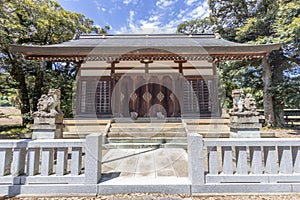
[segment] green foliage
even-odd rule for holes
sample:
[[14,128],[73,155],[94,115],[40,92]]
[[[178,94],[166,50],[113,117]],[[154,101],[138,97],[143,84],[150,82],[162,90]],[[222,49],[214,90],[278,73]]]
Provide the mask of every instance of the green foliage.
[[[262,44],[273,43],[281,43],[283,48],[270,54],[270,61],[272,68],[272,86],[270,89],[273,95],[273,101],[276,120],[277,125],[283,124],[281,116],[284,108],[299,108],[300,97],[299,93],[300,89],[300,72],[299,68],[300,64],[300,48],[299,44],[300,32],[300,0],[233,0],[229,1],[217,0],[208,0],[208,2],[211,13],[209,17],[204,19],[196,19],[189,22],[184,22],[178,26],[178,31],[184,33],[200,33],[210,28],[216,32],[218,32],[226,39],[237,42]],[[260,63],[258,62],[250,64],[233,62],[231,63],[219,63],[218,68],[223,82],[223,86],[227,93],[236,88],[243,88],[250,91],[257,98],[259,107],[262,105],[262,85]],[[225,97],[230,98],[229,93]]]
[[19,108],[21,103],[20,100],[18,91],[16,88],[16,83],[9,74],[9,73],[4,72],[0,72],[0,82],[3,84],[0,84],[0,106],[13,106]]
[[210,17],[207,17],[203,19],[195,19],[190,21],[186,21],[178,25],[177,30],[178,33],[190,34],[205,33],[209,33],[214,32],[214,31],[216,27],[214,27],[213,22],[212,22]]
[[72,115],[70,99],[72,99],[72,83],[75,79],[77,65],[68,63],[64,66],[47,62],[45,67],[38,62],[25,61],[23,57],[19,54],[11,51],[10,44],[16,44],[21,45],[25,44],[34,45],[47,45],[59,43],[72,39],[76,34],[87,33],[105,33],[110,29],[107,25],[103,29],[93,25],[93,21],[80,14],[64,10],[55,0],[2,0],[0,3],[0,70],[8,73],[14,85],[1,80],[0,92],[5,89],[1,87],[12,88],[19,99],[14,98],[15,102],[21,102],[20,107],[24,123],[30,122],[30,118],[27,117],[28,113],[32,113],[36,108],[37,101],[41,94],[46,93],[50,87],[59,87],[62,91],[63,96],[62,103],[63,109],[68,117]]
[[20,138],[21,135],[27,134],[31,134],[32,132],[29,125],[25,126],[17,125],[6,125],[4,126],[0,126],[0,138],[11,139],[16,139]]
[[260,71],[261,71],[261,66],[253,65],[257,63],[243,61],[245,62],[223,62],[218,64],[218,72],[221,78],[220,83],[222,84],[221,86],[224,90],[226,99],[225,97],[222,107],[227,108],[232,108],[232,102],[231,91],[235,89],[239,88],[243,89],[245,93],[251,93],[256,100],[258,109],[263,107],[262,88],[263,88],[262,79]]

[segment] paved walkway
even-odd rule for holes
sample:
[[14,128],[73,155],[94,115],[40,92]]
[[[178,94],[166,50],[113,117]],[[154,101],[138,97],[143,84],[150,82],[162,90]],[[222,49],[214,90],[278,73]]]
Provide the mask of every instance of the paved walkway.
[[187,154],[186,150],[182,149],[174,148],[163,148],[161,149],[113,149],[104,151],[103,155],[103,159],[102,172],[104,173],[102,177],[109,180],[119,177],[120,178],[161,178],[165,177],[172,178],[180,178],[188,176],[187,163]]

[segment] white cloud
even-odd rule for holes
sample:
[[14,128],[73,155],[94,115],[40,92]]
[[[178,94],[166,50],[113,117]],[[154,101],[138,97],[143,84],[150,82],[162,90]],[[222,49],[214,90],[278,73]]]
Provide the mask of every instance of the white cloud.
[[115,30],[115,32],[113,29],[113,33],[116,34],[122,34],[131,32],[129,31],[127,26],[122,26],[119,30]]
[[188,21],[197,18],[201,18],[205,17],[209,15],[209,10],[207,0],[206,1],[199,3],[197,6],[184,9],[184,10],[182,9],[180,10],[178,16],[177,14],[177,18],[181,19],[181,22],[186,21]]
[[139,23],[141,26],[139,27],[143,29],[146,28],[144,29],[151,28],[158,28],[158,25],[161,23],[157,21],[151,22],[147,20],[140,20]]
[[106,8],[102,7],[101,9],[104,13],[106,10]]
[[159,19],[159,15],[154,15],[150,17],[149,20],[150,21],[157,21]]
[[150,28],[145,27],[144,28],[140,28],[132,30],[131,31],[130,33],[139,34],[160,34],[175,33],[173,29],[164,28],[152,27],[153,28],[149,27]]
[[136,28],[134,22],[134,18],[135,12],[132,10],[130,10],[129,15],[129,19],[128,20],[129,26],[131,29],[135,29]]
[[177,18],[182,18],[185,14],[186,16],[186,12],[188,11],[188,9],[184,9],[183,11],[182,8],[179,12],[179,15],[178,13]]
[[199,5],[189,13],[189,17],[191,17],[195,19],[196,18],[202,18],[208,15],[209,11],[208,13],[208,6],[207,2],[203,2],[205,3]]
[[138,0],[123,0],[123,4],[127,4],[126,5],[133,3],[131,4],[137,4],[138,2]]
[[123,3],[123,4],[127,4],[131,3],[132,0],[124,0]]
[[198,0],[187,0],[185,1],[186,5],[190,6],[195,2]]
[[162,9],[164,9],[176,3],[178,0],[159,0],[156,2],[156,6],[157,6]]
[[[182,22],[191,20],[197,18],[201,18],[205,17],[209,14],[208,10],[208,5],[207,0],[202,1],[188,0],[184,0],[185,4],[190,3],[195,3],[191,6],[186,6],[180,9],[180,7],[176,12],[172,13],[173,9],[171,12],[162,12],[160,9],[166,9],[173,6],[179,0],[156,0],[156,6],[160,7],[157,9],[147,11],[146,10],[141,19],[138,12],[134,10],[130,10],[127,19],[127,25],[124,25],[116,30],[111,30],[115,33],[136,33],[140,34],[163,33],[176,33],[177,27]],[[126,1],[133,3],[133,2],[138,0],[123,0],[123,2]]]

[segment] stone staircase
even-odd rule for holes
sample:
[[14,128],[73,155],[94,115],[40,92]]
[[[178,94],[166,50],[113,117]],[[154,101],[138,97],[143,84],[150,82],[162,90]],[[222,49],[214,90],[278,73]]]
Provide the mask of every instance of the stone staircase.
[[76,139],[80,138],[83,139],[88,135],[92,133],[100,133],[104,134],[106,133],[108,128],[111,121],[110,119],[104,119],[100,120],[92,119],[84,118],[86,119],[64,119],[63,124],[64,124],[63,133],[63,138],[70,139]]
[[206,119],[183,119],[182,121],[186,128],[188,132],[193,133],[197,133],[201,135],[205,138],[228,138],[229,136],[230,129],[228,125],[229,123],[229,118],[208,118]]
[[140,120],[130,121],[122,120],[124,121],[112,122],[111,126],[107,134],[107,140],[108,144],[106,146],[109,148],[143,148],[150,147],[148,148],[175,147],[182,147],[186,148],[187,142],[187,136],[185,128],[180,120],[173,120],[161,121],[163,120],[150,121]]

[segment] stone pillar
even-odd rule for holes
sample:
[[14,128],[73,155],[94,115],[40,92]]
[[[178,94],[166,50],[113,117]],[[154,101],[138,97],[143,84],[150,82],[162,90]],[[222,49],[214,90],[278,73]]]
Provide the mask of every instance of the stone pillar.
[[256,112],[255,100],[254,99],[251,94],[247,94],[245,98],[245,96],[242,90],[234,90],[232,91],[233,103],[234,107],[230,111],[229,113],[230,117],[230,137],[233,138],[259,138],[260,136],[260,132],[261,124],[259,123],[258,112]]
[[63,132],[63,114],[60,109],[60,90],[56,89],[50,89],[47,95],[42,95],[38,102],[37,109],[39,110],[34,113],[33,114],[34,120],[34,124],[30,126],[33,131],[32,139],[55,139],[62,138]]

